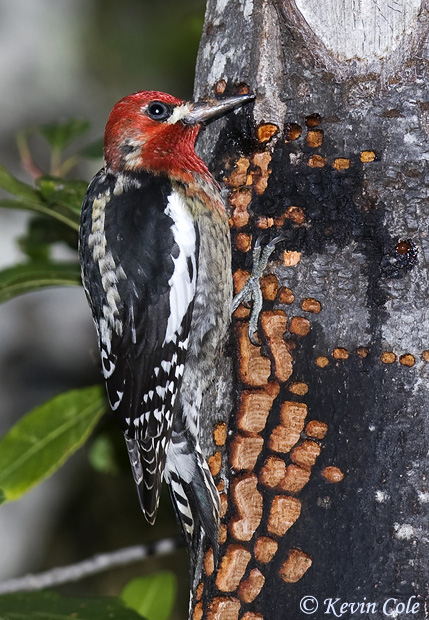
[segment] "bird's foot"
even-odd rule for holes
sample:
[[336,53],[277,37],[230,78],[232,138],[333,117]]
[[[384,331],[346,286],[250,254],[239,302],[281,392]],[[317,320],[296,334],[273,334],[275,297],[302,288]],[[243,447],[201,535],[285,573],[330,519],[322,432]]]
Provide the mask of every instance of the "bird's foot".
[[271,240],[266,246],[262,248],[261,241],[264,235],[260,235],[256,240],[253,252],[253,262],[252,273],[244,286],[241,290],[234,298],[232,304],[232,313],[236,310],[241,303],[251,303],[252,305],[249,321],[249,336],[251,343],[259,347],[260,343],[255,336],[258,330],[258,322],[263,303],[263,298],[259,280],[263,275],[268,263],[269,259],[277,244],[285,238],[284,235],[279,235]]

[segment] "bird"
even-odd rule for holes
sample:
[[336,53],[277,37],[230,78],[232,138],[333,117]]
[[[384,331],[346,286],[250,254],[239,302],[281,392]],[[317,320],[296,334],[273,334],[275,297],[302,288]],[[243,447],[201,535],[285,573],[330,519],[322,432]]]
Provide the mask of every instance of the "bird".
[[195,144],[201,125],[253,100],[253,95],[247,94],[195,102],[188,102],[158,91],[139,91],[123,98],[114,107],[107,121],[104,140],[104,165],[90,183],[83,202],[79,236],[79,253],[83,284],[97,332],[102,371],[111,408],[123,432],[142,511],[148,522],[153,524],[158,510],[162,479],[166,479],[176,514],[189,548],[195,551],[202,535],[216,548],[219,524],[219,495],[201,449],[199,438],[203,396],[211,382],[230,325],[232,300],[231,251],[228,215],[219,187],[206,165],[195,153]]

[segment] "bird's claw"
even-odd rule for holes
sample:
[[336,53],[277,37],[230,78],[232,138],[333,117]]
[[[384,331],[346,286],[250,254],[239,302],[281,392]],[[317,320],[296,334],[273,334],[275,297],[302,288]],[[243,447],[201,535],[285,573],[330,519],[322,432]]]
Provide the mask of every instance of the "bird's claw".
[[277,244],[284,239],[284,235],[281,234],[270,240],[268,244],[262,248],[261,241],[264,235],[260,235],[256,240],[252,256],[253,262],[253,266],[251,275],[242,289],[234,298],[232,304],[232,313],[236,310],[241,303],[246,303],[253,302],[249,322],[249,340],[256,346],[260,346],[260,340],[254,337],[258,332],[258,322],[263,303],[263,298],[259,280],[260,280],[267,266],[269,259]]

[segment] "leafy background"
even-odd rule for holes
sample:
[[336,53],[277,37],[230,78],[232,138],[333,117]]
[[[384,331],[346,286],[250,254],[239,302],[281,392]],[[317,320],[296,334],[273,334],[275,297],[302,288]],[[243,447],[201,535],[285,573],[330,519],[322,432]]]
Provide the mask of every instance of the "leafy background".
[[[169,1],[125,0],[121,3],[111,0],[16,0],[12,3],[0,2],[0,187],[0,265],[0,435],[10,431],[2,442],[0,454],[0,500],[7,500],[0,508],[0,580],[78,561],[91,555],[178,534],[168,495],[165,491],[156,525],[150,528],[140,512],[120,431],[110,416],[103,416],[103,391],[93,386],[100,383],[94,330],[78,278],[76,263],[76,227],[80,200],[87,182],[101,165],[100,143],[106,118],[113,104],[127,93],[142,89],[164,90],[185,98],[192,96],[194,65],[203,22],[204,2],[200,0]],[[143,598],[150,604],[177,590],[172,619],[186,616],[188,594],[186,553],[183,549],[163,558],[156,558],[61,587],[53,595],[0,596],[0,617],[27,617],[22,609],[45,605],[84,617],[86,612],[68,609],[69,601],[62,596],[118,596],[122,591],[128,603],[144,616],[157,620],[156,603],[151,609],[139,608],[142,591],[151,593]],[[53,455],[65,465],[43,483]],[[23,430],[32,441],[25,443],[16,428]],[[57,420],[57,414],[69,411],[70,419]],[[68,288],[43,288],[51,284],[69,284]],[[58,182],[57,175],[67,179],[67,184]],[[97,618],[95,606],[88,615]],[[67,458],[79,445],[83,448]]]

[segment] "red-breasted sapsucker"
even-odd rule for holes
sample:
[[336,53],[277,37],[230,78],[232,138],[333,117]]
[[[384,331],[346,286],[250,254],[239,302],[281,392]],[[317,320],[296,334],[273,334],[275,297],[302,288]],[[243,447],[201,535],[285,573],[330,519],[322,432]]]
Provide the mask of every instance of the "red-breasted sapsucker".
[[175,509],[188,542],[192,546],[196,524],[216,546],[219,517],[219,496],[199,445],[199,425],[202,397],[213,377],[215,365],[230,322],[232,295],[230,238],[227,214],[217,185],[204,162],[195,154],[194,145],[202,123],[254,98],[248,94],[209,102],[188,103],[163,93],[150,91],[132,94],[118,102],[111,113],[106,128],[104,144],[105,165],[90,183],[82,208],[79,248],[83,282],[97,331],[103,371],[110,403],[123,431],[143,513],[150,524],[155,521],[163,475],[167,481]]

